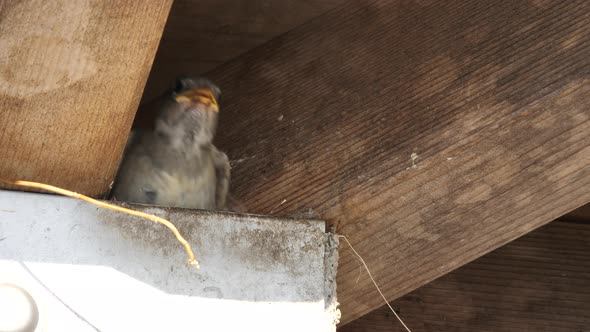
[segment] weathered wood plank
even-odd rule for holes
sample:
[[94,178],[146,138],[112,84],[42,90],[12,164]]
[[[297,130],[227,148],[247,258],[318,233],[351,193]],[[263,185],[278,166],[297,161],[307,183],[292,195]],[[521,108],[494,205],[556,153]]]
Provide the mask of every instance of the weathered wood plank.
[[343,3],[347,0],[316,0],[308,1],[260,0],[176,0],[173,4],[170,13],[146,88],[143,100],[148,101],[169,87],[171,81],[180,75],[194,75],[204,73],[264,43],[333,8],[338,4]]
[[[565,332],[590,330],[590,283],[590,224],[575,224],[564,222],[553,222],[514,241],[441,278],[434,281],[391,303],[393,307],[398,309],[406,322],[414,332],[455,331],[530,331]],[[404,331],[386,306],[340,328],[340,332],[383,331]]]
[[[254,213],[288,214],[312,209],[347,236],[366,260],[388,298],[394,299],[590,201],[590,36],[590,3],[584,1],[538,2],[521,0],[484,2],[446,1],[352,1],[212,71],[210,75],[224,90],[218,144],[233,159],[233,193]],[[381,306],[381,300],[366,275],[358,279],[358,263],[346,249],[341,257],[338,288],[345,323]]]
[[93,196],[105,194],[114,177],[129,131],[169,10],[172,0],[158,1],[45,1],[28,0],[24,1],[0,1],[0,139],[0,177],[46,182]]

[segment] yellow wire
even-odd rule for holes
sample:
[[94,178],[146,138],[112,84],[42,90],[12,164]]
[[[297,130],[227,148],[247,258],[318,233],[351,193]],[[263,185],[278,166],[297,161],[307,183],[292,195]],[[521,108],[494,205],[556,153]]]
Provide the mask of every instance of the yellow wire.
[[56,193],[73,198],[79,199],[101,207],[148,219],[162,224],[169,228],[174,234],[179,242],[184,245],[186,251],[189,257],[189,264],[199,268],[199,263],[197,261],[190,245],[171,222],[163,218],[154,215],[133,210],[99,201],[84,195],[42,183],[17,180],[11,180],[0,178],[0,181],[7,184],[39,189],[45,190]]

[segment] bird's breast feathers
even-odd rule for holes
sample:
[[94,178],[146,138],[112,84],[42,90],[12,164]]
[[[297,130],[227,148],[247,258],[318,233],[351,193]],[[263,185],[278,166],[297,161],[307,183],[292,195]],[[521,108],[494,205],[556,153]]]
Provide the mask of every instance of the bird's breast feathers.
[[153,184],[154,188],[157,193],[157,197],[155,201],[156,205],[174,206],[197,209],[213,209],[215,206],[215,177],[214,170],[212,169],[213,174],[209,174],[204,170],[192,174],[172,173],[165,171],[159,171]]

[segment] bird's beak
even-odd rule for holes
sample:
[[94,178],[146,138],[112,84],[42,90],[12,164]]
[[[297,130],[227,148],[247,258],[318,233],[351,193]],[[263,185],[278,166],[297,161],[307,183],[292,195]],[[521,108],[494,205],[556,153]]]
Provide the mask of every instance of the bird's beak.
[[208,88],[196,88],[184,92],[175,96],[175,99],[177,103],[186,102],[195,105],[200,103],[210,107],[212,111],[219,112],[219,107],[212,90]]

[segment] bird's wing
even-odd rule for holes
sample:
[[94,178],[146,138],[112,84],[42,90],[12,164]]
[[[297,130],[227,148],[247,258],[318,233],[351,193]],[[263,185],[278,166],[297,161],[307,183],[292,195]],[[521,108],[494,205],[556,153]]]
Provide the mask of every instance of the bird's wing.
[[215,190],[216,208],[219,210],[226,210],[227,195],[229,190],[229,186],[231,174],[231,169],[230,165],[229,160],[226,154],[220,151],[214,146],[212,146],[212,156],[214,161],[216,177],[216,192]]

